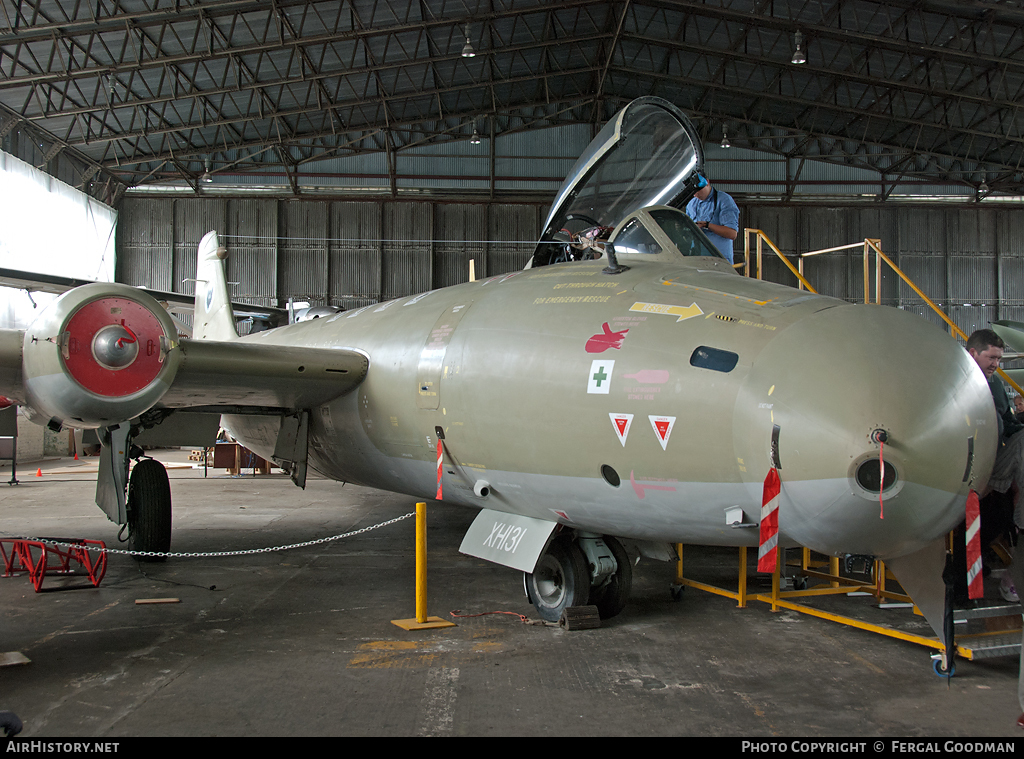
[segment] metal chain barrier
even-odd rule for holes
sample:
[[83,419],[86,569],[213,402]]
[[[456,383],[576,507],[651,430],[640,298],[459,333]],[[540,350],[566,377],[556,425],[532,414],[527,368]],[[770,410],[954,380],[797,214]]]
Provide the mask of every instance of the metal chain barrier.
[[232,551],[210,552],[164,552],[134,551],[123,549],[103,548],[73,544],[45,538],[21,537],[15,539],[39,542],[50,545],[61,546],[73,546],[86,550],[110,554],[117,554],[142,557],[189,558],[232,556],[238,556],[283,551],[327,543],[342,539],[356,536],[380,528],[385,527],[415,516],[415,512],[411,512],[404,515],[381,523],[338,535],[288,545]]

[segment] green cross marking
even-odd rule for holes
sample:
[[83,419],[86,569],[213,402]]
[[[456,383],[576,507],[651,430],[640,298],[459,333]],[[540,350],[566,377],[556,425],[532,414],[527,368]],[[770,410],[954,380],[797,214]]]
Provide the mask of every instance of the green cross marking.
[[602,382],[609,377],[604,371],[603,365],[601,366],[596,374],[593,375],[593,379],[596,381],[597,387],[600,387]]

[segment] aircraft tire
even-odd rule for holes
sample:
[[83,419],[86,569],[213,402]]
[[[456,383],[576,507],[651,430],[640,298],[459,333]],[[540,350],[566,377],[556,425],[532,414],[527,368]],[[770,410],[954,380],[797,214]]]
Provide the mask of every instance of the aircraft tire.
[[955,675],[955,662],[951,662],[944,668],[940,659],[933,659],[933,671],[940,677],[951,677]]
[[632,569],[628,554],[617,539],[611,536],[604,536],[603,540],[615,558],[617,569],[607,584],[599,588],[592,588],[589,601],[591,605],[596,605],[601,619],[609,619],[616,616],[624,609],[631,591]]
[[[164,465],[153,459],[140,459],[132,469],[129,481],[127,509],[130,551],[168,552],[171,540],[171,495],[169,481]],[[161,562],[167,557],[138,557],[140,561]]]
[[564,609],[568,607],[586,605],[590,594],[589,574],[583,554],[575,542],[560,539],[552,542],[538,561],[534,573],[527,573],[525,577],[528,594],[541,618],[550,622],[558,622]]

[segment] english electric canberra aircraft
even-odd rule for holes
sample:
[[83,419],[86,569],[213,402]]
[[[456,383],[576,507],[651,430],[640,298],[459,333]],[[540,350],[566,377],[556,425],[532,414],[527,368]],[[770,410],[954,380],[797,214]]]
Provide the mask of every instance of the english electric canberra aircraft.
[[225,279],[226,251],[212,232],[200,243],[192,339],[180,339],[165,310],[144,291],[120,284],[90,284],[67,291],[25,330],[0,332],[0,391],[21,403],[42,424],[97,429],[103,444],[96,501],[114,522],[128,525],[132,546],[143,551],[166,551],[170,543],[170,491],[165,471],[150,458],[129,467],[132,438],[172,414],[217,410],[226,429],[244,446],[288,469],[301,487],[310,468],[329,478],[479,509],[461,550],[523,571],[530,599],[544,619],[556,620],[564,608],[594,603],[606,618],[622,610],[631,584],[631,555],[666,556],[672,543],[758,547],[765,483],[776,473],[779,546],[801,545],[829,555],[884,558],[941,636],[943,536],[963,518],[969,488],[983,489],[995,458],[997,426],[991,395],[982,372],[957,342],[922,318],[894,308],[854,304],[738,275],[677,205],[692,197],[704,162],[699,138],[684,113],[660,98],[641,98],[620,111],[589,146],[556,197],[536,251],[527,269],[238,337]]

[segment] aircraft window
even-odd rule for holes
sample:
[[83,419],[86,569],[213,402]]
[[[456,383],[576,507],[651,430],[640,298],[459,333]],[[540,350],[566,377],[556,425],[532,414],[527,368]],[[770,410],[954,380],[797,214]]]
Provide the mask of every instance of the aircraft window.
[[672,241],[683,256],[694,256],[723,257],[720,253],[697,228],[685,213],[674,209],[665,208],[652,210],[650,215]]
[[662,248],[638,219],[632,218],[623,228],[616,238],[614,243],[616,252],[626,253],[655,254],[660,253]]
[[727,373],[734,369],[738,361],[738,354],[732,352],[704,346],[698,346],[691,355],[689,363],[693,366]]

